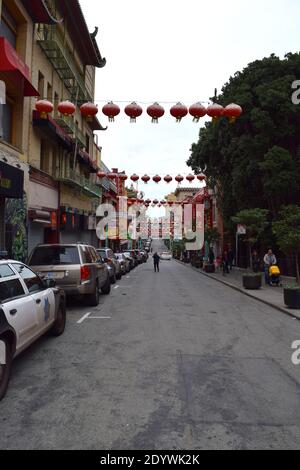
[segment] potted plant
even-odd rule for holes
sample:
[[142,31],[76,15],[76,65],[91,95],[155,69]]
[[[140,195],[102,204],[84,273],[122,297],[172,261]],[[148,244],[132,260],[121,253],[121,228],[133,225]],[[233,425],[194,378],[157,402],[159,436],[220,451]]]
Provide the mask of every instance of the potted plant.
[[256,290],[261,288],[262,286],[262,274],[258,273],[247,273],[243,275],[243,287],[248,290]]
[[284,302],[286,306],[292,309],[300,309],[300,287],[299,283],[294,285],[288,285],[284,287]]

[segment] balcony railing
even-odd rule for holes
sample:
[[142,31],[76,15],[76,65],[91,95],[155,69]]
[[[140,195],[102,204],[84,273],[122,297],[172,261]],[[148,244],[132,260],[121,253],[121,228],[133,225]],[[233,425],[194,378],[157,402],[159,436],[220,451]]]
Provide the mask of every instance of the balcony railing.
[[95,184],[91,182],[86,178],[75,171],[69,168],[58,173],[56,180],[60,181],[73,187],[78,187],[85,193],[91,196],[95,197],[100,198],[102,194],[101,188]]
[[54,119],[55,121],[67,134],[71,136],[75,141],[76,138],[80,147],[85,147],[86,145],[86,139],[84,133],[77,127],[76,127],[73,116],[65,116],[60,114],[57,109],[56,109],[54,113]]
[[57,25],[39,25],[37,32],[37,40],[49,60],[66,86],[71,95],[71,99],[79,104],[93,100],[85,85],[84,75],[79,70],[75,63],[74,57],[72,55],[68,50],[67,46],[57,31]]

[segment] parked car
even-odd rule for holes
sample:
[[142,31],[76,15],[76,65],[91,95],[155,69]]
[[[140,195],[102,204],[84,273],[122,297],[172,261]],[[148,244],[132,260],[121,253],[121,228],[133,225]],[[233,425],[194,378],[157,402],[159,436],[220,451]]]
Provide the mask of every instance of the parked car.
[[28,261],[29,266],[42,277],[55,280],[56,284],[64,290],[67,296],[74,296],[78,295],[83,296],[90,306],[97,306],[99,302],[100,289],[104,295],[109,295],[111,287],[109,275],[107,267],[96,251],[94,247],[80,243],[67,245],[60,244],[54,245],[38,245],[31,254]]
[[164,252],[160,254],[160,259],[163,260],[172,260],[172,254],[169,252]]
[[134,250],[130,250],[123,253],[126,255],[128,255],[133,259],[134,263],[134,267],[137,267],[138,265],[139,264],[137,255]]
[[120,264],[122,273],[124,275],[130,272],[130,262],[128,258],[122,253],[115,253],[115,255],[117,258]]
[[149,257],[148,253],[144,250],[141,250],[140,254],[141,252],[143,262],[145,263],[147,262]]
[[142,264],[143,262],[143,257],[140,250],[138,249],[136,249],[132,251],[136,252],[135,253],[137,257],[138,263],[138,264]]
[[122,276],[121,269],[120,265],[112,250],[108,248],[100,248],[102,249],[97,249],[97,253],[102,257],[104,261],[109,267],[111,283],[114,284],[116,283],[116,280],[120,280]]
[[129,261],[130,271],[135,268],[135,261],[133,257],[131,256],[129,252],[125,252],[123,253],[122,253],[126,258]]
[[61,336],[65,330],[66,320],[66,307],[65,294],[63,290],[55,286],[55,282],[51,280],[44,281],[35,273],[25,265],[16,261],[0,261],[0,401],[5,395],[9,382],[12,362],[14,358],[45,333],[49,332],[54,336]]

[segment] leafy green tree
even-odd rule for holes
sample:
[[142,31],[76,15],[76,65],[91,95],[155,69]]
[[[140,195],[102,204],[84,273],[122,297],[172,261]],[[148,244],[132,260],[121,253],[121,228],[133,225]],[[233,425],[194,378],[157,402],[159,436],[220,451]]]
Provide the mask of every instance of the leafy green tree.
[[297,205],[290,205],[283,207],[279,214],[279,219],[273,223],[273,231],[278,243],[278,245],[283,253],[294,256],[296,269],[297,280],[300,280],[299,260],[300,248],[300,207]]
[[262,235],[269,224],[268,218],[269,212],[268,210],[257,208],[253,209],[248,209],[240,211],[235,217],[232,217],[232,221],[236,224],[240,224],[246,226],[247,236],[247,241],[249,245],[249,252],[250,266],[252,266],[252,248],[254,244],[258,242],[259,239]]
[[224,106],[234,101],[242,106],[243,114],[233,125],[225,118],[221,118],[215,125],[208,121],[200,130],[198,142],[192,145],[190,158],[187,163],[194,171],[198,172],[205,168],[209,186],[218,188],[218,205],[221,209],[225,225],[230,225],[231,217],[243,209],[254,209],[258,207],[271,211],[274,218],[282,205],[300,204],[300,105],[292,104],[292,83],[300,78],[300,54],[289,53],[282,59],[274,55],[251,63],[243,70],[238,72],[225,84],[216,100]]

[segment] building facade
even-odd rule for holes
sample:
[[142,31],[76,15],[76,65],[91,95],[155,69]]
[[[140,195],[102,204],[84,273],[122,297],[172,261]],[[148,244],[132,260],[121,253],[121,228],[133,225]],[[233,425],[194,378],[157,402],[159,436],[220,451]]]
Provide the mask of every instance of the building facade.
[[[97,174],[101,166],[101,150],[94,133],[104,129],[96,117],[89,119],[81,115],[80,106],[87,102],[94,102],[96,69],[105,66],[96,41],[97,30],[90,35],[78,0],[59,1],[19,0],[0,0],[1,21],[0,32],[0,56],[5,52],[7,58],[6,62],[0,59],[0,77],[6,88],[6,104],[2,106],[2,126],[0,138],[0,159],[3,151],[14,170],[19,170],[19,185],[23,184],[23,195],[20,190],[11,201],[0,193],[2,250],[5,246],[11,256],[20,258],[14,246],[14,235],[18,233],[18,228],[12,227],[10,212],[20,213],[22,231],[24,258],[37,243],[66,243],[80,241],[97,245],[95,232],[96,220],[96,209],[102,199],[102,186]],[[55,110],[45,116],[35,109],[36,97],[47,100],[53,104]],[[58,112],[58,105],[63,101],[70,101],[76,108],[74,115],[64,115]]]

